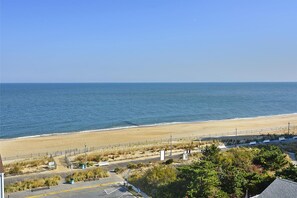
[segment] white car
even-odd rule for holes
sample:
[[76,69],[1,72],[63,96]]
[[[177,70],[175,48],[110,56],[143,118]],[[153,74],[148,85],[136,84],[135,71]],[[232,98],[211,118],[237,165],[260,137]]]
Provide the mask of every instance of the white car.
[[263,143],[270,143],[270,140],[264,140]]
[[297,139],[297,136],[294,136],[293,139]]
[[258,143],[255,141],[251,142],[250,141],[249,145],[256,145]]
[[221,149],[226,149],[226,147],[223,143],[222,145],[219,145],[218,148]]
[[101,166],[108,166],[109,164],[109,162],[105,161],[107,162],[99,162],[98,165]]
[[285,141],[285,137],[279,137],[279,141]]
[[100,166],[98,167],[103,166],[108,166],[109,164],[110,163],[106,161],[104,162],[100,162],[96,164],[94,165],[96,166]]

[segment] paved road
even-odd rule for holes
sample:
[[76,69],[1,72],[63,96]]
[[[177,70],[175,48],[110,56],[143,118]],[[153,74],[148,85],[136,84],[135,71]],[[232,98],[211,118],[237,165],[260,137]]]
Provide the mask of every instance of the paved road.
[[[268,143],[259,142],[255,145],[249,145],[249,143],[239,144],[236,146],[255,146],[260,145],[275,144],[286,143],[290,143],[297,142],[297,139],[289,138],[291,139],[285,139],[285,141],[273,140],[272,140]],[[228,146],[228,148],[236,147],[234,146],[236,145],[232,145]]]
[[[156,162],[160,162],[160,158],[159,156],[157,157],[152,158],[148,159],[145,159],[135,160],[127,162],[121,162],[114,164],[110,164],[109,166],[103,167],[106,169],[111,171],[113,170],[117,167],[128,167],[126,166],[130,163],[143,163]],[[172,158],[173,159],[179,159],[182,155],[182,153],[176,153],[172,155],[172,157],[167,156],[166,155],[165,160]]]
[[[26,197],[30,198],[49,197],[62,197],[60,198],[69,197],[79,198],[86,197],[98,197],[100,194],[100,197],[120,197],[120,196],[124,197],[131,196],[127,191],[120,185],[125,181],[114,173],[111,173],[110,177],[101,179],[96,181],[84,182],[78,182],[72,185],[66,184],[61,183],[60,185],[49,188],[51,189],[32,192],[29,190],[10,194],[9,198],[22,198]],[[6,198],[8,197],[6,194]]]

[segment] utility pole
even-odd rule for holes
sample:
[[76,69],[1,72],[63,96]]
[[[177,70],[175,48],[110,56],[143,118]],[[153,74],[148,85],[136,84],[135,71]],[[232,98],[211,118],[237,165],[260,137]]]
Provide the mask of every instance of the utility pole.
[[290,122],[288,122],[288,136],[290,133]]
[[236,134],[235,141],[235,145],[237,148],[237,127],[235,130]]
[[172,133],[170,136],[170,157],[172,157]]
[[87,148],[85,143],[85,167],[87,164]]

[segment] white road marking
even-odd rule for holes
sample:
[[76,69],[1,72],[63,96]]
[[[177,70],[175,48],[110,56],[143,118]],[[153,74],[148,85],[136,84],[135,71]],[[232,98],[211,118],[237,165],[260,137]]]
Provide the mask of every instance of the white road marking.
[[[104,191],[107,195],[111,194],[116,191],[120,189],[121,188],[115,188],[117,189],[111,188],[107,189],[104,189]],[[110,189],[111,191],[109,191]],[[111,189],[112,189],[113,190],[111,190]]]

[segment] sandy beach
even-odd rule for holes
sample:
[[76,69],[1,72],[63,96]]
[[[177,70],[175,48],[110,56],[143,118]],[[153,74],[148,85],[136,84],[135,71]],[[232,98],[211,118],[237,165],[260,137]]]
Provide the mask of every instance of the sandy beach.
[[291,126],[297,126],[297,114],[289,114],[287,115],[280,115],[264,117],[259,117],[243,119],[235,119],[215,121],[174,124],[140,127],[96,132],[96,131],[80,133],[72,133],[60,135],[56,135],[41,137],[15,138],[16,139],[0,139],[0,152],[2,156],[7,157],[19,155],[42,153],[48,152],[50,153],[67,149],[84,148],[85,144],[89,147],[93,147],[106,146],[114,144],[140,142],[144,142],[147,140],[169,138],[171,133],[174,138],[185,137],[190,137],[215,134],[222,134],[233,131],[237,128],[240,131],[261,129],[265,128],[284,127],[290,122]]

